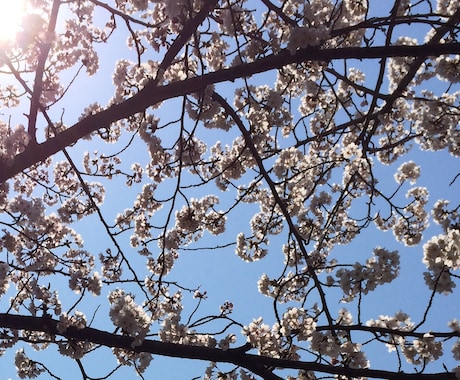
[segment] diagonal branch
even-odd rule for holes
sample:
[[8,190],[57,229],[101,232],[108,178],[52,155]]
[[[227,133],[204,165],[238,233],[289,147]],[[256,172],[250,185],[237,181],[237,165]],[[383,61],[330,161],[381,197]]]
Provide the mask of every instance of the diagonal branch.
[[249,133],[236,113],[226,100],[218,94],[215,91],[212,96],[223,108],[228,115],[234,120],[244,138],[246,145],[257,164],[259,169],[270,189],[276,203],[279,207],[289,227],[290,232],[294,235],[301,251],[306,260],[308,273],[313,280],[319,294],[324,312],[330,325],[334,323],[326,301],[326,295],[313,267],[309,263],[309,256],[304,245],[304,240],[301,236],[288,211],[285,204],[280,197],[274,183],[264,166],[262,159],[255,146]]
[[[397,87],[386,101],[386,103],[379,112],[383,114],[390,112],[396,100],[402,96],[407,90],[409,85],[414,78],[421,65],[422,65],[426,57],[418,56],[410,64],[406,73],[399,83]],[[457,10],[446,23],[437,28],[434,35],[426,44],[427,51],[429,51],[440,44],[443,37],[460,22],[460,7]],[[364,137],[363,142],[363,146],[366,151],[375,132],[378,127],[379,123],[375,123],[372,129],[368,132],[366,126],[361,133],[360,140]],[[367,125],[371,119],[369,113],[366,119]],[[373,105],[377,99],[373,97]],[[381,71],[380,75],[383,75],[383,71]]]
[[174,59],[190,38],[196,31],[197,29],[204,20],[211,10],[212,11],[218,3],[218,0],[206,0],[202,8],[195,17],[185,24],[184,28],[178,36],[174,41],[166,53],[161,63],[160,63],[157,77],[149,83],[149,87],[156,87],[164,72],[172,63]]
[[[40,101],[43,88],[43,77],[45,69],[45,66],[51,46],[51,40],[42,42],[36,70],[33,91],[28,119],[28,133],[33,144],[37,144],[36,133],[36,123],[39,109],[41,108]],[[54,0],[53,3],[48,27],[46,39],[55,31],[59,9],[61,1],[57,0]]]
[[457,54],[460,50],[460,42],[447,44],[410,46],[388,46],[367,48],[357,47],[334,49],[323,49],[312,47],[300,50],[293,55],[284,49],[280,53],[271,55],[254,62],[240,65],[158,87],[155,82],[149,83],[146,87],[130,98],[121,103],[113,105],[103,111],[87,117],[56,136],[40,144],[30,146],[23,152],[17,155],[11,165],[0,162],[0,184],[29,167],[42,161],[91,133],[114,122],[127,118],[165,100],[200,91],[210,85],[229,81],[280,68],[286,65],[308,61],[328,61],[338,59],[377,59],[385,57],[411,56],[423,58],[448,54]]

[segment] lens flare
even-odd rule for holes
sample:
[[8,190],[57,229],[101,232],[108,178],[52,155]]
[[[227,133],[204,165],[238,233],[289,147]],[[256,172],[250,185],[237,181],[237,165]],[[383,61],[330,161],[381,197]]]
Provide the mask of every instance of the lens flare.
[[0,43],[3,43],[11,41],[15,39],[18,31],[21,29],[22,18],[25,12],[26,5],[24,0],[0,0]]

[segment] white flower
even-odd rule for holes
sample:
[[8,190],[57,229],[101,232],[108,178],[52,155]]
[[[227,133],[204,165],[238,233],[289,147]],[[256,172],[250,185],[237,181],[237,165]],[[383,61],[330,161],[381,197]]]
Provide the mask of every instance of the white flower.
[[436,68],[436,73],[439,79],[444,80],[451,83],[456,83],[460,81],[460,55],[455,55],[453,58],[444,56],[438,57],[436,60],[437,65]]
[[443,354],[442,349],[442,341],[436,342],[434,336],[429,333],[423,335],[422,339],[414,339],[411,346],[407,344],[402,346],[402,350],[408,362],[416,365],[421,364],[426,364],[427,361],[433,361],[438,359]]
[[136,338],[131,345],[134,347],[141,344],[150,327],[151,320],[141,306],[137,305],[131,295],[127,295],[121,289],[116,291],[112,291],[109,296],[109,300],[111,304],[111,308],[109,314],[111,319],[115,326],[120,327],[123,333]]
[[4,294],[5,294],[9,287],[9,285],[10,277],[8,273],[10,268],[8,264],[4,262],[0,262],[0,296]]
[[86,327],[86,317],[82,312],[76,311],[75,311],[74,315],[70,316],[66,313],[61,314],[60,319],[60,320],[57,325],[57,329],[60,333],[64,333],[67,328],[71,326],[76,328],[77,329],[82,329]]
[[435,289],[437,293],[442,293],[446,294],[451,293],[453,289],[457,285],[453,281],[450,274],[450,270],[455,270],[460,268],[460,232],[457,230],[448,230],[446,235],[442,234],[434,237],[424,244],[423,248],[424,256],[423,262],[425,263],[429,271],[424,273],[425,282],[431,289]]
[[279,357],[281,350],[281,342],[273,330],[277,330],[277,326],[272,330],[269,325],[263,323],[262,317],[253,320],[248,326],[244,326],[241,333],[247,337],[247,342],[251,343],[252,347],[258,348],[260,355],[266,355],[275,357]]
[[28,358],[25,354],[24,349],[20,348],[15,355],[15,364],[17,371],[18,376],[22,379],[27,378],[33,378],[38,377],[41,373],[45,371],[42,367],[41,369],[36,362]]
[[302,308],[295,308],[289,308],[287,312],[284,313],[282,318],[281,323],[280,333],[284,336],[288,336],[292,334],[296,336],[299,341],[311,340],[311,336],[316,326],[316,322],[311,316],[307,315],[306,311]]
[[322,44],[329,36],[330,32],[326,25],[322,24],[317,27],[304,26],[292,28],[287,48],[291,54],[295,54],[298,49],[303,49],[310,46],[318,46]]
[[416,165],[414,161],[409,161],[400,165],[399,169],[398,167],[398,171],[394,176],[396,182],[400,184],[409,179],[411,184],[415,184],[415,183],[417,179],[420,175],[420,166]]

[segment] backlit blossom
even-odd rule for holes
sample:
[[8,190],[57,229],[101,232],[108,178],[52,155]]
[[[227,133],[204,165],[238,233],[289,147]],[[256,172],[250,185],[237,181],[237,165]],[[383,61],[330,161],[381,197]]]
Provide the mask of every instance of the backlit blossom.
[[411,345],[405,345],[402,349],[407,361],[413,364],[423,364],[428,361],[432,361],[438,359],[442,354],[442,345],[441,341],[436,341],[434,335],[427,333],[423,335],[422,339],[414,339]]
[[15,364],[17,371],[18,376],[22,379],[27,378],[33,378],[38,377],[41,373],[46,371],[41,367],[34,361],[28,358],[25,353],[23,349],[19,349],[15,355]]
[[258,318],[253,320],[249,325],[244,327],[242,331],[243,335],[247,336],[247,340],[251,345],[259,350],[260,354],[277,357],[279,356],[281,340],[277,338],[275,334],[270,327],[270,326],[264,323],[262,318]]
[[398,251],[391,252],[383,248],[379,247],[373,250],[374,256],[368,259],[365,265],[359,263],[355,263],[352,269],[341,268],[336,272],[336,276],[339,280],[339,284],[344,293],[344,301],[349,301],[355,298],[356,295],[360,293],[366,294],[370,291],[372,291],[379,285],[393,281],[397,276],[399,272],[399,267],[400,261]]
[[124,333],[135,338],[132,343],[132,347],[140,345],[144,339],[150,327],[150,319],[141,306],[137,305],[131,295],[126,294],[122,291],[112,291],[109,296],[109,300],[111,304],[110,317],[115,326],[120,327],[123,333]]
[[3,262],[0,262],[0,296],[4,294],[8,290],[10,277],[8,273],[10,268],[8,264]]
[[436,72],[439,78],[448,82],[455,83],[460,81],[460,55],[457,55],[452,58],[450,57],[438,57],[437,62]]
[[400,183],[400,184],[409,179],[411,184],[415,184],[415,183],[417,179],[420,175],[420,167],[416,165],[413,161],[410,161],[403,164],[398,168],[398,172],[394,175],[396,182]]
[[303,26],[305,27],[297,27],[292,29],[291,32],[289,42],[287,47],[291,54],[294,54],[298,49],[302,49],[306,48],[310,46],[319,46],[326,39],[328,35],[328,31],[325,26],[313,28],[313,27]]
[[456,285],[451,276],[451,270],[455,270],[460,268],[460,232],[457,230],[448,230],[447,235],[439,235],[434,237],[423,246],[424,257],[423,261],[429,271],[424,273],[425,281],[430,289],[434,289],[440,293],[451,293]]

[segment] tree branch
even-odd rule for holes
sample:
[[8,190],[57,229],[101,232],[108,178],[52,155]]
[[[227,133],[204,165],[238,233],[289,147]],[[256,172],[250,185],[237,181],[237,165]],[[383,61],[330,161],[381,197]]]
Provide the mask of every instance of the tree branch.
[[[86,341],[107,347],[124,349],[129,351],[142,352],[171,357],[194,359],[207,361],[231,363],[245,368],[256,373],[267,372],[268,368],[308,370],[331,374],[355,377],[382,378],[392,380],[409,380],[413,379],[424,380],[455,380],[455,374],[451,372],[435,373],[430,374],[418,373],[411,374],[402,372],[397,372],[326,365],[321,363],[280,359],[251,354],[238,348],[225,350],[201,346],[196,346],[149,340],[145,340],[140,346],[132,347],[133,338],[115,334],[89,327],[81,329],[70,327],[61,334],[57,328],[59,321],[46,317],[39,317],[5,314],[0,312],[0,327],[19,330],[45,332],[49,334],[79,341]],[[276,375],[272,374],[272,379],[278,379]]]
[[[36,68],[33,92],[31,99],[31,103],[28,118],[28,131],[32,144],[37,144],[36,135],[36,123],[39,109],[41,108],[40,101],[43,89],[43,75],[45,70],[45,66],[51,46],[51,41],[45,41],[41,43],[41,49],[38,58],[37,68]],[[51,35],[54,31],[56,26],[59,9],[61,1],[55,0],[53,3],[47,32]],[[48,36],[44,37],[48,39]]]
[[202,90],[210,85],[253,75],[259,73],[277,69],[289,64],[299,63],[309,61],[328,61],[338,59],[379,59],[385,57],[410,56],[417,57],[427,57],[458,53],[460,49],[460,42],[447,44],[410,46],[395,46],[366,48],[358,47],[335,49],[322,49],[315,47],[300,50],[292,55],[286,49],[277,54],[271,55],[254,62],[240,65],[192,78],[158,87],[154,81],[125,101],[111,106],[105,110],[89,116],[52,138],[40,144],[30,146],[23,152],[17,155],[10,166],[0,161],[0,184],[29,167],[42,161],[91,133],[114,122],[127,118],[165,100]]

